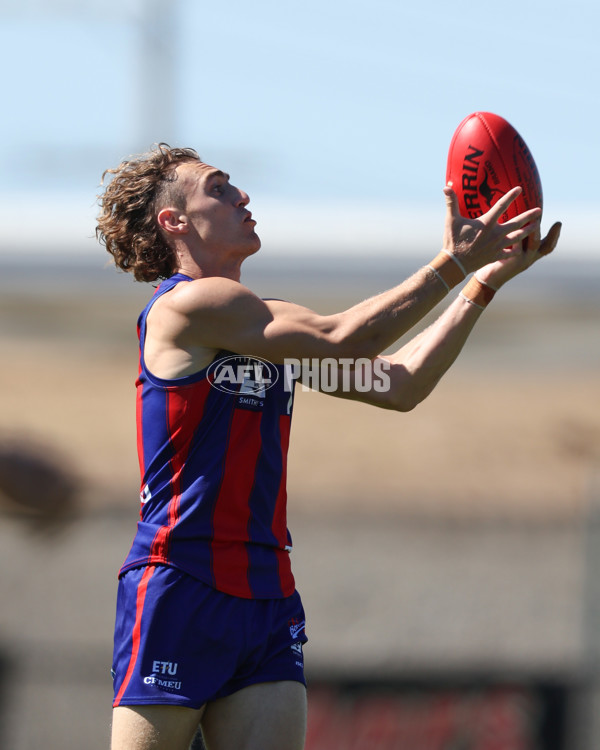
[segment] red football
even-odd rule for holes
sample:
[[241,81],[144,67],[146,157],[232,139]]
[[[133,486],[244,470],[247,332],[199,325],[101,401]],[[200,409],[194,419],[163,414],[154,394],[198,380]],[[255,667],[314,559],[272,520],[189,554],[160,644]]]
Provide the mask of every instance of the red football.
[[476,218],[489,210],[500,197],[514,187],[521,186],[523,191],[501,218],[502,223],[531,208],[542,207],[543,198],[540,177],[532,155],[526,144],[517,131],[503,117],[487,112],[474,112],[464,119],[455,131],[449,147],[446,180],[451,182],[459,200],[460,212],[465,217]]

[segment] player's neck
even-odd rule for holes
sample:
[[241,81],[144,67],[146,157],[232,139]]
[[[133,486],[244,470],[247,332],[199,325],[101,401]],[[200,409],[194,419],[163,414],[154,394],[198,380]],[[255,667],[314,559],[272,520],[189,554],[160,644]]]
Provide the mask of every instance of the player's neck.
[[227,278],[239,282],[241,277],[241,261],[234,261],[229,264],[202,262],[201,264],[191,258],[187,258],[180,260],[175,272],[180,273],[195,279],[213,277],[218,277]]

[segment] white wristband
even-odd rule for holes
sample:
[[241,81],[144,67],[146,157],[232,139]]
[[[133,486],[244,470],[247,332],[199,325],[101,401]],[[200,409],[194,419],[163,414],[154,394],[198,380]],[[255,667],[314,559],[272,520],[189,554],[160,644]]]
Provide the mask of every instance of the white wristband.
[[462,272],[465,279],[468,276],[467,272],[459,258],[448,250],[442,249],[442,253],[443,252],[451,258],[458,266]]
[[444,285],[447,291],[450,291],[450,287],[448,284],[439,272],[430,264],[426,267],[433,271],[433,272]]

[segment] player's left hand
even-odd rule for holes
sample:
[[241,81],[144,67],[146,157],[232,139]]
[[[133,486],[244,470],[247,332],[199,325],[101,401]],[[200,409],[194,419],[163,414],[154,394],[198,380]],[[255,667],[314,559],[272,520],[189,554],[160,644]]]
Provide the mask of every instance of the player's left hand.
[[493,288],[498,289],[509,280],[526,270],[538,260],[552,252],[557,245],[562,226],[561,222],[555,222],[542,240],[539,228],[524,241],[514,246],[511,251],[502,259],[489,264],[477,271],[477,278],[482,282]]

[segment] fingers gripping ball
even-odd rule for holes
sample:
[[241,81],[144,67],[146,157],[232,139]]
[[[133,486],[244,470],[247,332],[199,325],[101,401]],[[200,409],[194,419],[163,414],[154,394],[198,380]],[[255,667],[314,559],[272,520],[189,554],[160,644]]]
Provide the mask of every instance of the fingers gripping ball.
[[531,208],[542,207],[543,199],[541,182],[536,164],[530,151],[525,142],[511,124],[496,114],[485,112],[474,112],[464,119],[455,131],[450,144],[447,163],[446,181],[451,183],[458,198],[461,215],[472,219],[477,218],[488,211],[498,199],[514,187],[521,186],[523,191],[510,206],[499,221],[504,222]]

